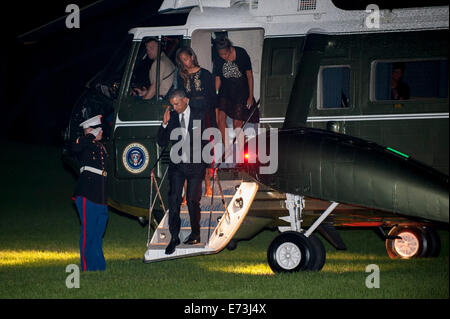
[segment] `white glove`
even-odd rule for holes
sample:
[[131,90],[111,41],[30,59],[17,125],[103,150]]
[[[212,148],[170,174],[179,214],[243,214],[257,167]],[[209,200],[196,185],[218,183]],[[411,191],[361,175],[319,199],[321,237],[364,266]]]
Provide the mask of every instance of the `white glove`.
[[88,133],[94,135],[96,138],[97,136],[100,132],[102,129],[103,128],[100,127],[93,129]]

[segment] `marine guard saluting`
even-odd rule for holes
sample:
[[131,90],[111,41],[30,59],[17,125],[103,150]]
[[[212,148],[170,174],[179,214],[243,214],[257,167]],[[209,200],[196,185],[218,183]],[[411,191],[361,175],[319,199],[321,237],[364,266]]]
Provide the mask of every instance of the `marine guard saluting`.
[[108,214],[106,192],[106,179],[107,175],[106,164],[106,160],[108,155],[104,146],[101,142],[103,132],[101,126],[101,114],[87,120],[80,124],[84,130],[84,136],[78,138],[72,145],[72,149],[77,155],[81,165],[80,174],[73,196],[81,221],[80,246],[80,254],[81,264],[83,271],[106,270],[106,265],[102,247],[102,239],[106,226],[108,218]]

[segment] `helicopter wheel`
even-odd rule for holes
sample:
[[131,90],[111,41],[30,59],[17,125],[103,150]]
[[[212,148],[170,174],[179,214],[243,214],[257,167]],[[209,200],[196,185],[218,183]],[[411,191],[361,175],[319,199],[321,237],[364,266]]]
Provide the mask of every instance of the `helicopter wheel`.
[[416,227],[394,226],[390,231],[388,235],[402,237],[395,239],[386,239],[386,248],[387,252],[391,259],[397,259],[395,258],[406,259],[424,257],[427,251],[428,245],[428,241],[424,231],[420,228]]
[[234,239],[231,239],[227,245],[226,248],[231,251],[236,249],[238,244],[238,241]]
[[[137,218],[137,220],[141,227],[147,227],[149,223],[149,221],[147,217],[141,216]],[[153,232],[156,231],[157,227],[158,227],[159,223],[153,215],[152,217],[152,221],[150,225],[150,227]]]
[[423,229],[428,240],[428,245],[427,250],[424,257],[438,257],[440,253],[441,245],[440,237],[436,230],[434,228],[428,227],[424,227]]
[[289,231],[280,234],[273,240],[269,246],[267,254],[268,262],[271,269],[276,273],[305,271],[309,269],[310,262],[315,259],[315,250],[310,242],[310,240],[302,234],[298,232]]
[[320,271],[323,267],[325,263],[326,257],[326,251],[324,246],[322,242],[318,237],[313,234],[311,234],[308,238],[314,251],[315,251],[315,258],[311,261],[309,269],[313,271]]

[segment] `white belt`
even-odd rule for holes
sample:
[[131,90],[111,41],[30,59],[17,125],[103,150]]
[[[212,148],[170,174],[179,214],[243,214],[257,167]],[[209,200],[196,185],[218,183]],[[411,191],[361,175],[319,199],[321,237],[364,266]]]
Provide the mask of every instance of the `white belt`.
[[107,176],[107,172],[103,170],[98,169],[93,167],[88,166],[84,166],[80,168],[80,173],[82,173],[84,171],[89,171],[96,174],[104,176]]

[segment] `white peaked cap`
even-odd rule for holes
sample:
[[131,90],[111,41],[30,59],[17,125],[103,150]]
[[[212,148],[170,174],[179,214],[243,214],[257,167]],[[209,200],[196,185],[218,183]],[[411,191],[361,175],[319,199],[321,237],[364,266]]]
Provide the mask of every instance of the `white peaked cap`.
[[97,115],[83,122],[78,126],[83,127],[83,129],[86,129],[90,127],[96,126],[101,124],[101,119],[102,115]]

